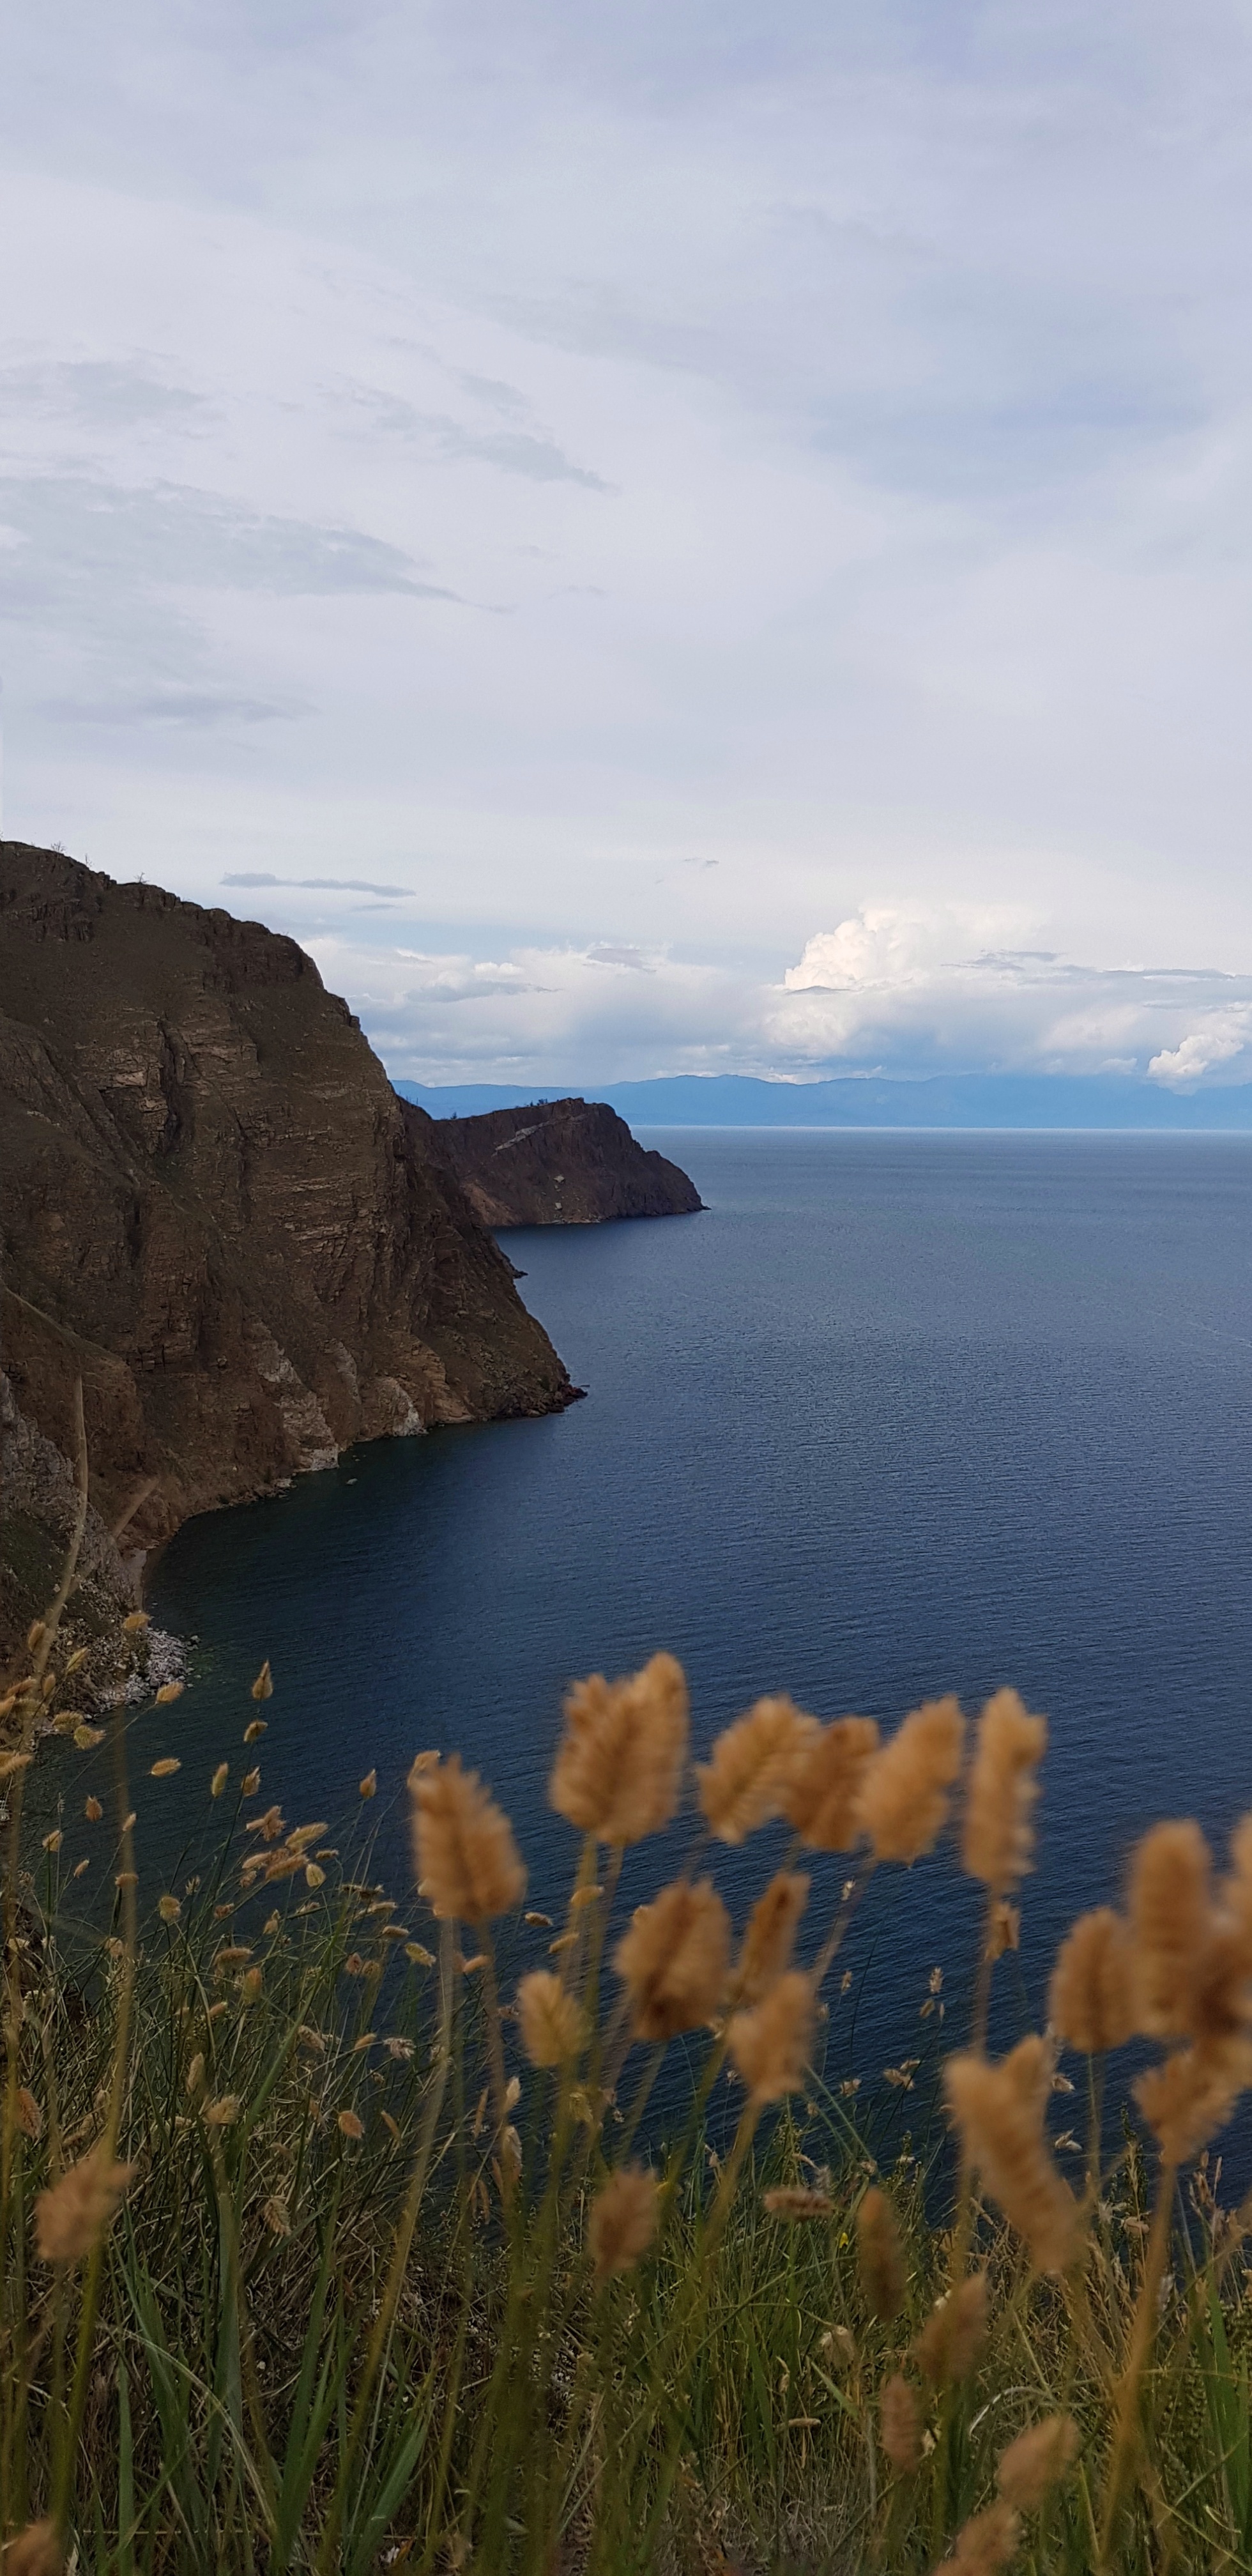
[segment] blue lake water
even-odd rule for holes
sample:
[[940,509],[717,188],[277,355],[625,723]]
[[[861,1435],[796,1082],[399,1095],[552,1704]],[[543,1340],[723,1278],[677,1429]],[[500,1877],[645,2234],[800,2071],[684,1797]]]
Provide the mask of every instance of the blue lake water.
[[[189,1524],[159,1566],[150,1606],[163,1625],[199,1636],[194,1682],[176,1708],[140,1720],[136,1755],[181,1754],[163,1833],[202,1813],[208,1769],[238,1747],[252,1674],[268,1654],[277,1680],[262,1757],[264,1788],[294,1820],[352,1810],[359,1775],[378,1767],[379,1874],[401,1887],[407,1876],[406,1767],[419,1746],[459,1748],[509,1808],[531,1868],[532,1901],[555,1912],[574,1842],[544,1800],[563,1687],[574,1674],[630,1669],[663,1644],[686,1664],[699,1747],[762,1690],[785,1689],[823,1717],[857,1709],[891,1724],[921,1697],[955,1689],[970,1709],[1005,1681],[1051,1718],[1038,1875],[1027,1883],[1022,1958],[1004,1983],[1007,2022],[1038,2000],[1052,1943],[1074,1910],[1115,1892],[1131,1838],[1159,1813],[1195,1812],[1217,1834],[1252,1800],[1252,1138],[698,1131],[654,1139],[695,1177],[709,1211],[692,1219],[510,1234],[523,1291],[589,1398],[562,1416],[372,1445],[278,1499]],[[973,1931],[972,1896],[948,1863],[878,1876],[848,1948],[856,1986],[831,2027],[832,2069],[865,2076],[935,2035],[917,2016],[931,1966],[945,1966],[956,2026]],[[781,1847],[769,1834],[718,1866],[738,1916]],[[632,1900],[675,1866],[674,1839],[631,1862]],[[815,1873],[813,1916],[825,1920],[843,1865],[832,1859]]]

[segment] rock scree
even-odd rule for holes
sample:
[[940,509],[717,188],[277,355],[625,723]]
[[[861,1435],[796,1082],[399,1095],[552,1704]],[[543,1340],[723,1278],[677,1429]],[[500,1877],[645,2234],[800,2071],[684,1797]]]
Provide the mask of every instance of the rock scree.
[[57,851],[0,842],[0,1363],[6,1375],[2,1520],[30,1572],[32,1527],[62,1520],[51,1453],[72,1458],[74,1384],[82,1376],[97,1562],[135,1565],[191,1514],[277,1490],[296,1474],[330,1464],[347,1443],[425,1426],[558,1411],[579,1392],[514,1287],[511,1268],[428,1132],[432,1124],[398,1098],[346,1004],[325,990],[313,961],[291,939],[143,883],[118,883]]
[[619,1218],[649,1218],[700,1212],[704,1206],[693,1183],[679,1167],[639,1144],[624,1121],[606,1104],[572,1098],[460,1118],[431,1120],[423,1110],[410,1108],[432,1133],[435,1147],[486,1224],[496,1228],[530,1225],[591,1224]]

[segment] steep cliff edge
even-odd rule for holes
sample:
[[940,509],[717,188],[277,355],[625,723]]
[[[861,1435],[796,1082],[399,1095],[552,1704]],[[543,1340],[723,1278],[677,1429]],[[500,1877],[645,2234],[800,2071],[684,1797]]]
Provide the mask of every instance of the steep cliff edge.
[[55,852],[0,842],[0,1352],[19,1419],[67,1455],[75,1374],[83,1377],[94,1503],[106,1527],[130,1512],[123,1548],[148,1549],[192,1513],[271,1490],[358,1439],[448,1422],[555,1411],[575,1393],[559,1358],[516,1294],[509,1267],[414,1115],[396,1096],[356,1022],[295,942],[143,884],[119,884]]
[[688,1176],[657,1152],[641,1147],[623,1120],[608,1105],[573,1098],[457,1119],[431,1120],[423,1110],[406,1103],[409,1116],[429,1130],[438,1151],[485,1223],[496,1228],[524,1225],[589,1224],[617,1218],[655,1217],[700,1212],[703,1203]]

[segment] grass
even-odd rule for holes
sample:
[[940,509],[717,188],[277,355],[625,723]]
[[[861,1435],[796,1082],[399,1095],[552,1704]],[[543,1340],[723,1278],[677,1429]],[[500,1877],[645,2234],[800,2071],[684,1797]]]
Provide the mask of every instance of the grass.
[[[547,1965],[577,2009],[577,2053],[536,2066],[533,2024],[495,1989],[491,1872],[509,1882],[507,1826],[437,1771],[417,1774],[427,1884],[461,1888],[469,1920],[436,1919],[410,1889],[400,1913],[371,1875],[368,1798],[343,1849],[262,1809],[259,1792],[219,1796],[213,1865],[174,1892],[137,1884],[130,1845],[132,1708],[111,1712],[113,1803],[96,1823],[116,1880],[111,1921],[89,1932],[54,1835],[27,1848],[24,1790],[41,1725],[73,1695],[53,1604],[8,1698],[5,2073],[0,2199],[0,2519],[9,2576],[72,2565],[95,2576],[457,2569],[525,2576],[982,2568],[1252,2571],[1248,2214],[1219,2208],[1220,2168],[1165,2131],[1165,2155],[1131,2099],[1104,2111],[1102,2057],[1063,2060],[1089,2124],[1085,2190],[1048,2208],[1073,2234],[1048,2270],[1028,2191],[981,2132],[878,2156],[786,2039],[789,1938],[761,1947],[749,1992],[743,1956],[690,1973],[685,2024],[674,1950],[626,1989],[602,1951],[623,1846],[592,1832],[571,1847],[571,1904]],[[555,1784],[567,1807],[621,1794],[613,1742],[663,1808],[677,1739],[673,1669],[661,1695],[643,1679],[584,1705],[581,1772]],[[975,2062],[1011,1881],[1025,1863],[1031,1764],[1001,1789],[1008,1861],[997,1861],[986,1717],[966,1797],[965,1863],[982,1795],[988,1932],[977,1975]],[[790,1739],[776,1712],[702,1777],[698,1857],[793,1794],[751,1760]],[[632,2036],[659,2010],[695,2032],[691,2116],[648,2166],[640,2120],[666,2041]],[[940,2299],[985,2271],[987,2320],[963,2367],[926,2367],[918,2345]],[[50,2261],[48,2216],[97,2154],[122,2169],[114,2195]],[[703,2110],[726,2058],[741,2070],[738,2129],[715,2150]],[[1209,2005],[1197,1950],[1165,2057],[1176,2071]],[[1015,2436],[1061,2419],[1049,2475],[1004,2463]],[[840,1860],[822,1975],[878,1851],[872,1839],[845,1898]],[[1245,1939],[1222,1989],[1245,2048],[1252,1949]],[[1241,1901],[1238,1871],[1194,1936],[1228,1938]],[[1053,2174],[1041,2101],[1025,2159],[1046,2199]],[[913,1781],[937,1835],[958,1782]],[[1143,1865],[1130,1923],[1150,1948]],[[636,2174],[630,2212],[612,2200],[622,2170]]]

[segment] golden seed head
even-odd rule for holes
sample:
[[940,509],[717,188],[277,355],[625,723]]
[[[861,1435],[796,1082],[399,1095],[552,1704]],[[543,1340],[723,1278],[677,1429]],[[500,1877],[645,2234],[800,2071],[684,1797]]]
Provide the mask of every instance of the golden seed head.
[[731,1985],[731,1999],[736,2006],[759,2003],[773,1983],[790,1965],[796,1931],[807,1901],[809,1881],[805,1875],[783,1871],[777,1874],[759,1897],[751,1913]]
[[0,1753],[0,1783],[8,1781],[20,1775],[33,1762],[34,1756],[30,1753],[6,1751]]
[[53,2186],[38,2196],[35,2205],[36,2248],[43,2261],[74,2262],[89,2253],[109,2226],[135,2171],[134,2165],[117,2163],[99,2145],[67,2170]]
[[891,2323],[902,2308],[905,2290],[905,2271],[899,2230],[893,2206],[880,2188],[872,2187],[863,2196],[856,2214],[857,2251],[861,2281],[871,2313],[882,2323]]
[[[37,1618],[29,1627],[26,1640],[27,1652],[34,1653],[42,1643],[47,1633],[46,1622]],[[123,1625],[129,1626],[131,1622],[127,1621]]]
[[1036,1771],[1047,1744],[1047,1719],[1028,1713],[1016,1691],[1002,1688],[987,1701],[982,1712],[967,1792],[963,1836],[963,1865],[968,1874],[980,1880],[993,1895],[1004,1897],[1030,1868],[1034,1839],[1031,1814],[1039,1793]]
[[682,1667],[673,1656],[661,1651],[635,1675],[610,1683],[599,1673],[575,1684],[564,1701],[565,1731],[554,1762],[549,1786],[550,1804],[581,1831],[621,1847],[665,1827],[677,1812],[688,1743],[688,1692]]
[[798,1757],[782,1802],[782,1812],[808,1848],[838,1852],[852,1849],[862,1836],[857,1804],[867,1762],[879,1747],[879,1728],[874,1720],[851,1715],[826,1725]]
[[937,2305],[911,2347],[913,2358],[931,2384],[937,2388],[964,2383],[976,2365],[986,2337],[989,2301],[986,2273],[982,2270],[967,2277]]
[[727,2032],[728,2050],[737,2071],[756,2102],[770,2101],[802,2088],[810,2055],[814,2017],[814,1997],[809,1977],[794,1969],[780,1977],[759,2005],[731,2016]]
[[1101,1907],[1078,1917],[1057,1954],[1049,1995],[1049,2023],[1065,2043],[1092,2056],[1123,2045],[1137,2026],[1133,1948],[1124,1922],[1110,1907]]
[[51,2519],[45,2519],[24,2527],[3,2549],[3,2576],[61,2576],[65,2563],[57,2527]]
[[359,1795],[364,1800],[370,1800],[375,1796],[377,1788],[377,1770],[372,1768],[359,1782]]
[[588,2244],[597,2288],[611,2276],[631,2269],[654,2241],[658,2222],[658,2187],[654,2174],[632,2165],[612,2172],[592,2203],[588,2224]]
[[763,1697],[715,1740],[708,1763],[697,1766],[698,1802],[713,1835],[724,1843],[739,1844],[751,1832],[781,1814],[796,1771],[820,1735],[819,1721],[799,1710],[787,1695]]
[[84,1815],[88,1821],[99,1821],[104,1813],[100,1800],[93,1795],[87,1798],[84,1805]]
[[1203,1834],[1193,1819],[1163,1822],[1146,1833],[1135,1850],[1132,1866],[1129,1905],[1137,1996],[1137,2028],[1146,2034],[1167,2037],[1185,2036],[1190,2030],[1196,1971],[1211,1929],[1211,1856]]
[[641,2040],[665,2041],[710,2021],[725,1996],[729,1966],[730,1926],[725,1907],[709,1879],[693,1884],[679,1880],[664,1888],[652,1902],[637,1909],[615,1952],[615,1966],[628,1991],[633,2034]]
[[1057,2170],[1044,2137],[1043,2119],[1050,2091],[1052,2063],[1045,2042],[1032,2034],[997,2065],[973,2053],[951,2057],[944,2068],[944,2090],[971,2163],[981,2172],[986,2187],[1028,2246],[1035,2267],[1044,2274],[1063,2271],[1076,2252],[1080,2214],[1077,2202]]
[[966,2522],[958,2533],[951,2553],[942,2561],[942,2571],[953,2571],[953,2576],[999,2576],[999,2571],[1009,2567],[1017,2553],[1021,2535],[1018,2515],[1009,2503],[1001,2500]]
[[174,1775],[181,1769],[180,1759],[173,1757],[163,1757],[151,1766],[150,1776],[156,1779],[163,1779]]
[[1023,2431],[1001,2454],[996,2472],[999,2491],[1008,2504],[1026,2512],[1037,2511],[1051,2486],[1057,2484],[1077,2456],[1081,2444],[1077,2426],[1068,2415],[1054,2415]]
[[136,1610],[125,1617],[122,1623],[123,1631],[128,1634],[138,1634],[145,1630],[150,1624],[149,1614],[141,1610]]
[[228,1765],[224,1762],[218,1765],[213,1774],[210,1785],[211,1796],[215,1799],[221,1796],[226,1786],[228,1777]]
[[203,2088],[205,2077],[205,2058],[203,2052],[195,2052],[188,2065],[185,2081],[185,2090],[194,2098]]
[[291,2236],[291,2220],[289,2208],[282,2200],[276,2197],[269,2197],[263,2205],[263,2216],[265,2223],[272,2233],[285,2237]]
[[835,2203],[828,2192],[816,2188],[797,2186],[779,2186],[766,2190],[763,2196],[763,2205],[770,2214],[791,2223],[827,2219],[834,2214]]
[[235,2094],[229,2094],[218,2098],[206,2105],[202,2115],[206,2125],[213,2127],[232,2125],[238,2118],[241,2098]]
[[92,1725],[85,1720],[79,1720],[72,1728],[73,1740],[77,1749],[85,1751],[94,1749],[103,1741],[104,1729]]
[[267,1722],[258,1718],[252,1721],[246,1726],[243,1734],[242,1741],[245,1745],[249,1745],[259,1740],[262,1735],[267,1731]]
[[63,1840],[63,1832],[59,1827],[42,1838],[42,1849],[51,1854],[55,1854],[60,1850]]
[[520,1904],[527,1878],[508,1819],[483,1786],[477,1774],[464,1772],[456,1755],[418,1773],[412,1784],[416,1870],[437,1919],[484,1923]]
[[581,2018],[578,2004],[553,1972],[540,1970],[532,1972],[520,1981],[517,1991],[517,2009],[523,2048],[532,2067],[555,2067],[576,2056],[580,2044]]
[[1136,2099],[1157,2140],[1164,2162],[1176,2166],[1190,2161],[1230,2117],[1242,2092],[1252,2083],[1252,2051],[1246,2039],[1236,2038],[1222,2044],[1189,2046],[1166,2057],[1161,2064],[1146,2071],[1134,2085]]
[[253,1768],[241,1779],[241,1795],[246,1798],[255,1796],[260,1787],[261,1775],[260,1770]]
[[897,2372],[884,2383],[879,2396],[880,2438],[883,2450],[892,2467],[900,2474],[909,2474],[919,2466],[921,2455],[921,2420],[917,2394],[908,2381]]
[[180,1680],[172,1680],[158,1687],[155,1696],[155,1704],[161,1706],[171,1705],[184,1694],[185,1684]]
[[267,1657],[251,1687],[251,1697],[258,1703],[267,1700],[273,1693],[273,1685],[270,1662]]
[[17,2094],[16,2107],[16,2124],[21,2134],[33,2141],[39,2140],[43,2127],[43,2116],[35,2097],[26,2087],[20,2087]]
[[160,1919],[168,1925],[176,1922],[181,1914],[181,1901],[171,1894],[165,1893],[158,1899],[157,1910]]
[[866,1763],[858,1801],[858,1816],[877,1860],[910,1863],[932,1848],[947,1819],[950,1790],[960,1771],[965,1723],[957,1698],[950,1696],[922,1705],[907,1716],[892,1739]]
[[257,1964],[246,1971],[241,1983],[241,1999],[246,2006],[258,2001],[263,1989],[263,1969]]
[[345,2108],[338,2113],[337,2124],[342,2134],[351,2141],[360,2142],[365,2135],[363,2123],[355,2111]]

